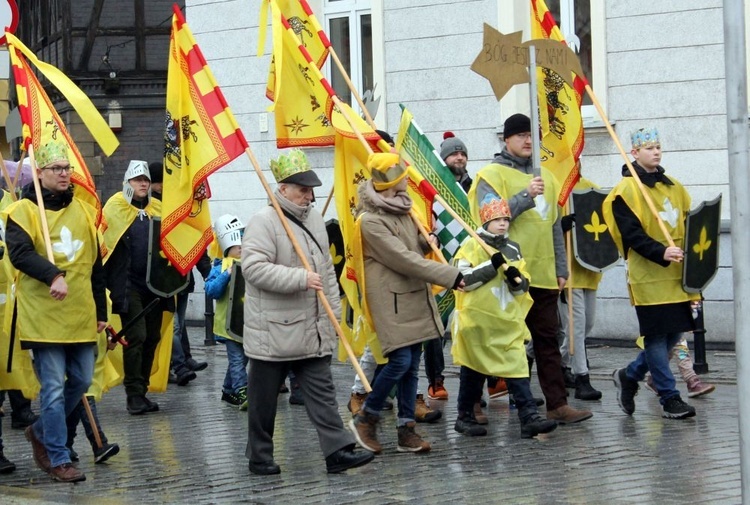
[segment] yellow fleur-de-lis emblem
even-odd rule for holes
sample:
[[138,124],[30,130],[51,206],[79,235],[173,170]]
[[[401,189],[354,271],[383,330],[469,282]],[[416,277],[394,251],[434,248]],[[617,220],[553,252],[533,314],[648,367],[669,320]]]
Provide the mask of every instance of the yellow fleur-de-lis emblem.
[[701,230],[699,240],[699,242],[693,245],[693,251],[699,255],[699,260],[702,261],[703,259],[703,253],[711,248],[712,242],[711,240],[707,240],[707,231],[705,225]]
[[597,212],[593,211],[591,218],[591,224],[585,224],[584,227],[585,231],[594,234],[594,240],[599,242],[599,234],[607,231],[607,226],[605,223],[601,222]]
[[330,245],[329,249],[333,264],[336,265],[338,264],[343,260],[343,256],[338,254],[337,253],[336,249],[335,244],[330,244]]

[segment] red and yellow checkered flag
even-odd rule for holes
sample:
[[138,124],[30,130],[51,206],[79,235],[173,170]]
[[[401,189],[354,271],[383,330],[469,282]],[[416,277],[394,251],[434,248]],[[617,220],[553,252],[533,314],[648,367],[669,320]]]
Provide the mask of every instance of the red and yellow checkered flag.
[[208,176],[243,153],[248,145],[218,85],[179,8],[175,4],[170,43],[167,85],[167,104],[161,236],[162,249],[169,260],[183,275],[190,271],[213,238],[210,215],[207,201],[210,196]]
[[101,222],[101,203],[97,194],[95,184],[82,156],[51,101],[31,68],[29,61],[57,88],[74,108],[106,155],[110,155],[117,147],[119,143],[103,118],[85,94],[57,68],[39,60],[23,43],[10,33],[6,33],[16,89],[19,112],[22,123],[23,146],[25,150],[31,145],[35,150],[50,142],[62,143],[67,146],[70,164],[73,170],[71,177],[76,197],[92,206],[97,211],[96,226]]

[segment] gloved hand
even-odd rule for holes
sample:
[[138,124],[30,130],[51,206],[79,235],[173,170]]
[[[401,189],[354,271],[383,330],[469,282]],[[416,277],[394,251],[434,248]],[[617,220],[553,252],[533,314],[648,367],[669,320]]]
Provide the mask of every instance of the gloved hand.
[[564,233],[570,231],[572,228],[573,224],[575,221],[575,213],[561,217],[561,224],[562,230]]
[[498,252],[492,255],[491,260],[492,266],[496,269],[500,268],[502,264],[506,262],[504,257],[503,257],[502,253]]
[[522,276],[519,270],[514,266],[509,266],[509,268],[503,272],[511,287],[516,288],[520,286],[521,282],[517,281],[516,279],[522,280]]

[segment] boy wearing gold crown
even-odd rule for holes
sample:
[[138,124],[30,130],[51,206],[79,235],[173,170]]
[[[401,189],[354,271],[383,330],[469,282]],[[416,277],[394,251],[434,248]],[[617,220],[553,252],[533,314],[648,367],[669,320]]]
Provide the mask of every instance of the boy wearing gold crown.
[[662,151],[658,131],[654,128],[641,128],[631,134],[633,167],[654,204],[675,244],[669,246],[627,166],[622,169],[623,178],[604,201],[603,215],[622,256],[627,261],[628,285],[631,301],[635,308],[639,324],[640,334],[644,336],[644,350],[626,367],[613,371],[613,380],[617,390],[619,405],[626,414],[631,415],[635,412],[634,398],[645,375],[649,370],[659,395],[664,418],[681,419],[695,416],[695,409],[683,401],[675,386],[675,380],[669,366],[669,356],[672,349],[679,341],[683,332],[695,330],[690,303],[698,296],[684,292],[681,284],[684,253],[681,247],[685,237],[685,219],[691,203],[689,194],[673,176],[666,176],[664,168],[660,164]]
[[[470,436],[484,436],[488,431],[476,421],[474,410],[481,398],[485,376],[503,377],[515,400],[521,425],[521,437],[528,438],[552,431],[558,426],[555,421],[542,418],[538,412],[536,402],[531,393],[525,347],[525,342],[532,338],[524,320],[533,302],[528,294],[529,282],[519,245],[509,240],[507,234],[510,226],[511,214],[507,201],[489,193],[482,201],[479,214],[482,225],[477,234],[496,252],[490,256],[474,238],[467,240],[456,255],[455,261],[466,282],[465,292],[456,293],[456,309],[454,320],[452,352],[455,364],[461,365],[458,401],[458,416],[454,428],[457,432]],[[502,277],[498,275],[498,270],[506,261],[509,266]]]
[[71,181],[72,170],[66,144],[51,142],[39,148],[36,153],[37,171],[54,257],[54,264],[47,259],[45,242],[40,224],[40,210],[33,184],[24,188],[22,198],[2,212],[10,261],[19,271],[16,287],[17,319],[16,331],[23,349],[32,350],[34,357],[34,367],[41,385],[40,398],[40,418],[26,429],[26,437],[31,443],[36,464],[58,481],[73,482],[85,480],[86,476],[72,465],[67,440],[66,416],[76,407],[92,381],[98,333],[104,330],[107,318],[105,284],[95,225],[96,210],[74,197]]
[[376,433],[382,407],[392,388],[397,386],[398,408],[398,452],[428,452],[432,446],[415,432],[415,405],[422,343],[439,337],[445,332],[435,303],[431,283],[455,289],[463,286],[462,276],[456,268],[428,260],[424,256],[430,246],[420,234],[410,216],[412,201],[407,192],[407,172],[398,155],[393,153],[375,153],[368,158],[368,165],[373,177],[359,187],[358,225],[361,235],[364,269],[365,310],[374,328],[383,353],[388,358],[388,362],[374,380],[371,391],[360,411],[348,424],[361,446],[377,454],[383,450]]
[[248,440],[246,452],[250,472],[261,475],[279,474],[281,469],[273,460],[273,438],[279,389],[289,371],[293,371],[303,392],[305,408],[317,431],[328,473],[338,473],[370,462],[374,455],[368,452],[354,452],[355,440],[344,427],[339,413],[330,367],[331,358],[337,343],[337,336],[332,324],[318,298],[317,291],[323,291],[335,314],[340,312],[340,297],[323,218],[311,205],[314,198],[314,188],[322,184],[312,169],[303,151],[294,149],[271,162],[271,170],[278,184],[274,196],[286,217],[289,226],[311,269],[304,269],[278,214],[272,206],[266,207],[251,218],[242,239],[241,265],[246,287],[243,339],[244,352],[249,359],[247,399],[248,403]]

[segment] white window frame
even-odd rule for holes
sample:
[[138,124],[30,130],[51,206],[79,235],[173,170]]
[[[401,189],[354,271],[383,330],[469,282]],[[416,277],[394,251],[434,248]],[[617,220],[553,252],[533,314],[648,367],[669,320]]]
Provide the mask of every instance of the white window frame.
[[[361,89],[363,71],[360,16],[370,14],[372,37],[374,100],[380,99],[377,111],[377,116],[373,118],[377,124],[385,124],[385,111],[386,107],[384,83],[385,84],[383,18],[383,0],[318,0],[323,14],[322,21],[323,27],[330,38],[329,27],[330,20],[345,17],[349,17],[350,35],[350,43],[351,65],[349,78],[361,95],[368,91]],[[349,97],[339,97],[345,101],[349,98],[354,110],[360,113],[362,112],[353,94]],[[331,80],[333,61],[329,60],[325,68],[326,77]]]
[[[606,52],[606,17],[604,1],[590,0],[592,59],[592,71],[593,89],[597,99],[603,110],[607,112]],[[498,4],[498,30],[507,34],[523,29],[523,41],[529,40],[531,31],[530,22],[530,0],[500,0]],[[501,116],[502,120],[517,112],[529,112],[529,86],[518,85],[512,88],[501,101]],[[594,105],[583,105],[581,111],[585,127],[594,127],[604,125]],[[575,0],[560,0],[561,9],[566,8],[573,10],[575,5]],[[561,24],[567,24],[566,18],[571,16],[561,16]],[[561,25],[564,36],[565,31]]]

